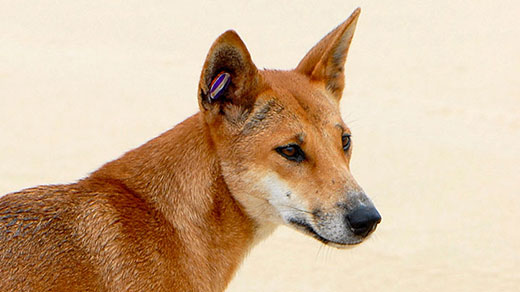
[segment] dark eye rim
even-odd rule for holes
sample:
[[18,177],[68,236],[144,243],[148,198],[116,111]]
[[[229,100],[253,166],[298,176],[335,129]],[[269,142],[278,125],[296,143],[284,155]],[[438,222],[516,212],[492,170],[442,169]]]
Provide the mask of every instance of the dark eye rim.
[[[346,133],[342,135],[342,144],[344,152],[346,152],[350,149],[351,143],[351,134],[348,134]],[[347,144],[344,143],[345,139],[348,139]]]
[[[298,163],[302,162],[306,159],[305,154],[301,148],[298,144],[287,144],[289,145],[280,146],[274,149],[276,150],[280,155],[287,159]],[[293,147],[295,151],[294,155],[288,155],[283,151]]]

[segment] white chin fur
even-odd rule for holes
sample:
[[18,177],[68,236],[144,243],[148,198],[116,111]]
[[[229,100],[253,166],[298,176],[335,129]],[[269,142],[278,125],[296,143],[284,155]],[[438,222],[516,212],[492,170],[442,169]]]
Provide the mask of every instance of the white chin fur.
[[311,227],[315,233],[327,241],[327,244],[339,248],[348,248],[361,242],[363,240],[350,232],[348,227],[341,214],[326,214],[318,221],[310,212],[309,207],[299,194],[290,188],[288,184],[275,173],[270,172],[259,179],[257,179],[252,183],[254,195],[245,196],[248,202],[243,202],[250,215],[258,221],[260,225],[257,237],[260,240],[271,234],[277,225],[282,224],[286,224],[301,229],[293,225],[294,221],[304,222]]
[[300,196],[291,189],[286,182],[281,179],[276,173],[269,173],[262,178],[259,183],[264,190],[268,201],[274,208],[277,212],[280,218],[279,223],[289,223],[291,218],[306,216],[306,210],[308,210],[308,206],[302,201]]

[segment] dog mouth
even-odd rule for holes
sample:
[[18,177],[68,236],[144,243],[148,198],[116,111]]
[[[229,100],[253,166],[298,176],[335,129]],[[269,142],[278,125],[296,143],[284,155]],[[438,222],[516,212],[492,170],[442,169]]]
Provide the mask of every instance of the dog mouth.
[[289,223],[297,229],[304,233],[309,235],[318,240],[324,244],[339,248],[346,248],[351,246],[356,245],[362,242],[362,239],[353,239],[347,242],[340,242],[328,239],[319,234],[307,221],[300,219],[294,218],[289,219]]

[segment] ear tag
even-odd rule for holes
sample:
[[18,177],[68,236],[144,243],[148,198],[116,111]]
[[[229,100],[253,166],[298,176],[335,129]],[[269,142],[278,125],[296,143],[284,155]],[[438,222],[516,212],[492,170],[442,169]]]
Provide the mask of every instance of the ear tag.
[[217,76],[211,83],[209,96],[210,100],[216,100],[225,90],[229,84],[231,80],[230,74],[226,72],[222,72],[217,75]]

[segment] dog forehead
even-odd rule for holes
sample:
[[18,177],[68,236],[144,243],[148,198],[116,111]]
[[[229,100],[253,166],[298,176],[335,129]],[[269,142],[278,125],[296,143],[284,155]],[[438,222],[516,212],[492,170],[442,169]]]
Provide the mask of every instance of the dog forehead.
[[303,122],[305,121],[317,126],[325,126],[329,124],[337,124],[341,119],[338,105],[332,98],[328,96],[323,84],[313,81],[308,77],[294,71],[286,71],[266,70],[261,72],[264,78],[264,82],[266,82],[270,89],[269,95],[272,95],[282,107],[300,118]]

